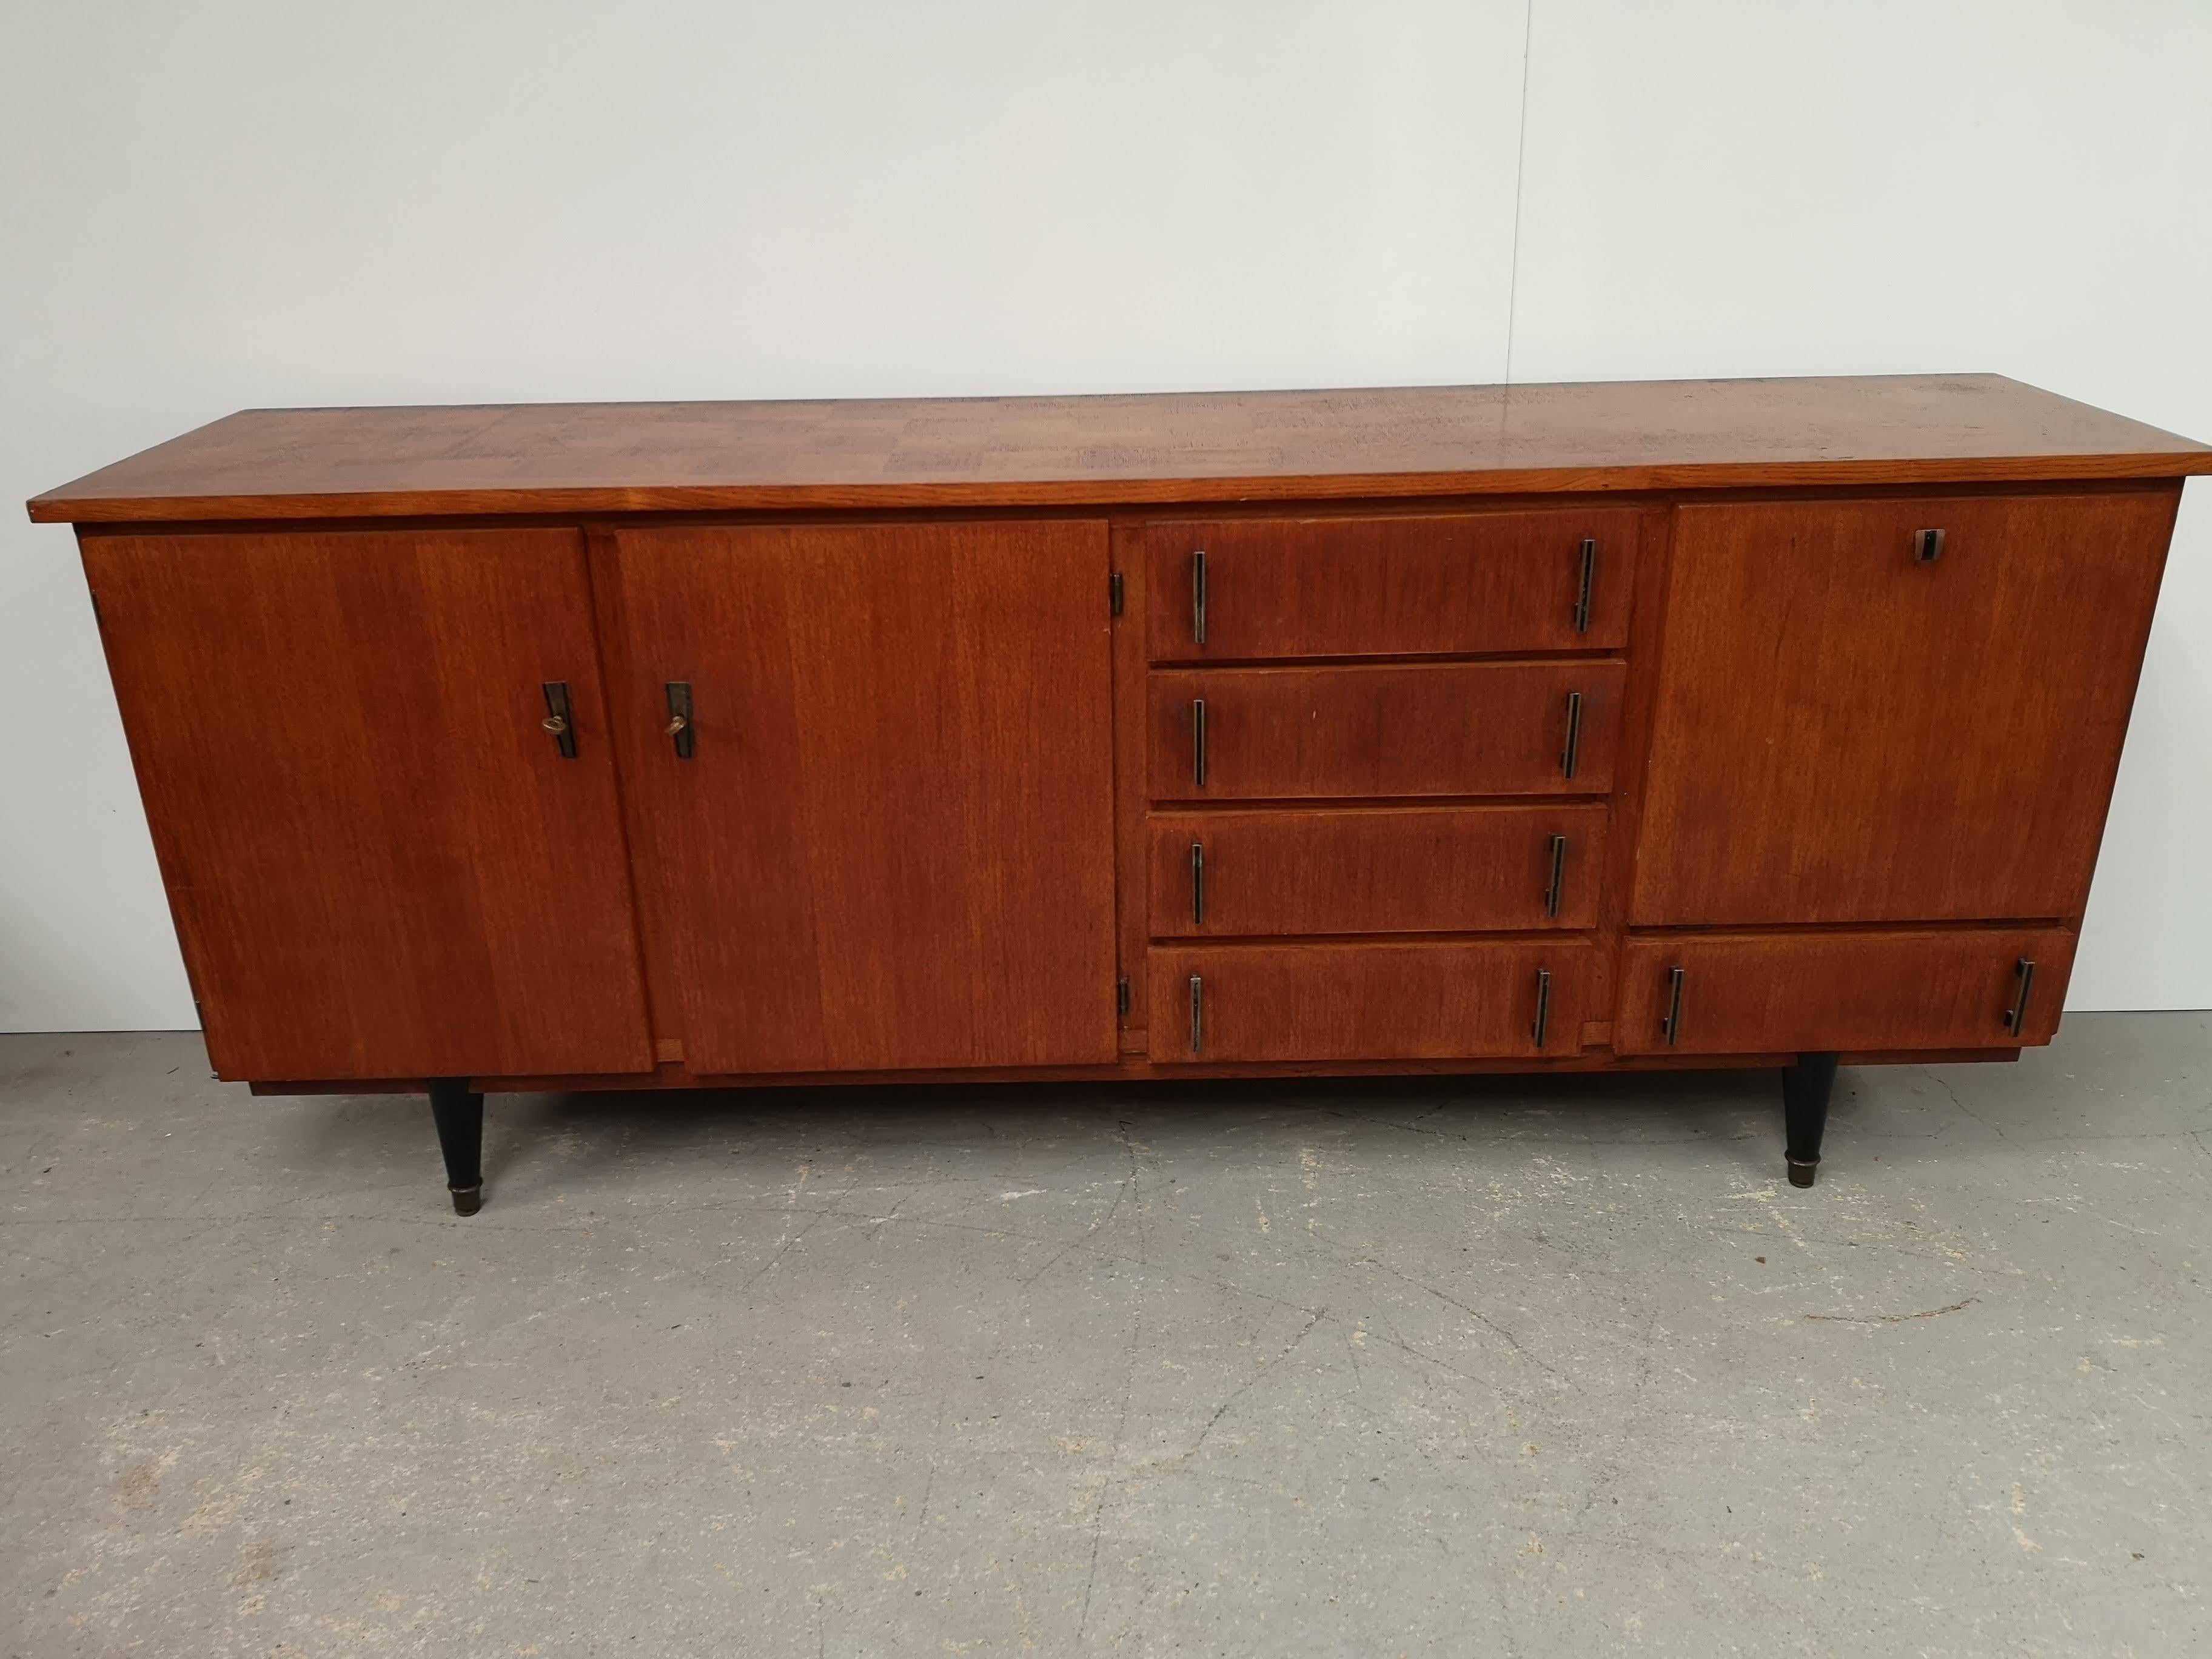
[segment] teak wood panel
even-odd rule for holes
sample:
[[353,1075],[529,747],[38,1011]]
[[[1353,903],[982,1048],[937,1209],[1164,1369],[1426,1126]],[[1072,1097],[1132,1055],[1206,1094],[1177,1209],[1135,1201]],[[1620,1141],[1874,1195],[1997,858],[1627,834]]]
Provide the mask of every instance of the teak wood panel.
[[[1564,938],[1553,941],[1359,942],[1167,946],[1151,951],[1150,1056],[1156,1063],[1570,1056],[1577,1054],[1595,952],[1584,942]],[[1200,986],[1195,1044],[1190,983],[1195,975]],[[1534,1039],[1540,994],[1544,1001],[1544,1042],[1540,1049]],[[1548,974],[1548,994],[1540,993],[1539,973]]]
[[[1602,793],[1611,786],[1625,669],[1617,660],[1155,671],[1149,685],[1149,789],[1154,801]],[[1572,696],[1581,698],[1572,777],[1565,764]],[[1205,702],[1205,781],[1197,779],[1198,725],[1193,704]]]
[[[1605,848],[1606,807],[1570,806],[1237,811],[1155,813],[1149,821],[1149,915],[1154,937],[1417,933],[1590,927],[1595,922]],[[1555,836],[1560,838],[1557,913],[1548,914]]]
[[[268,1081],[559,1072],[647,1072],[653,1064],[581,540],[573,531],[484,530],[88,537],[82,551],[123,719],[214,1066],[222,1077]],[[567,684],[576,754],[567,759],[546,729],[545,682]]]
[[[696,1072],[750,1073],[1075,1064],[1115,1057],[1113,809],[1107,532],[1103,522],[1005,522],[620,530],[614,539],[614,593],[623,643],[616,697],[642,878],[654,884],[686,1063]],[[665,732],[668,682],[690,686],[694,748],[687,760]]]
[[[1149,574],[1151,657],[1156,661],[1215,661],[1302,657],[1471,654],[1617,648],[1625,643],[1639,516],[1633,509],[1577,509],[1311,519],[1247,518],[1155,524],[1139,532]],[[1585,541],[1590,544],[1589,602],[1583,595]],[[1205,641],[1197,638],[1202,588]]]
[[[1691,505],[1678,513],[1657,712],[1631,911],[1639,925],[2068,918],[2085,902],[2179,496],[2177,487],[2097,494]],[[1940,556],[1923,562],[1914,539],[1923,528],[1944,532]]]
[[[2076,942],[2069,929],[1962,929],[1698,935],[1632,939],[1624,948],[1613,1047],[1623,1054],[1663,1054],[1937,1050],[2048,1043],[2058,1024]],[[2025,1021],[2018,1033],[2009,1030],[2006,1016],[2015,1009],[2023,958],[2035,964]],[[1678,1035],[1670,1043],[1662,1024],[1672,1005],[1672,971],[1684,970]]]
[[1996,375],[1969,374],[989,398],[262,410],[242,411],[40,496],[29,507],[40,522],[507,514],[1067,505],[1934,482],[2176,477],[2212,471],[2212,448]]

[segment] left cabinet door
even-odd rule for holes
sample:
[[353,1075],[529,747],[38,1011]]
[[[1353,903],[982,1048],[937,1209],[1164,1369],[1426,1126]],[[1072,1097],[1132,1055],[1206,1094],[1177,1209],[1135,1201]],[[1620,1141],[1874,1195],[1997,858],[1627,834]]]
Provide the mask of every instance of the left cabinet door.
[[[653,1064],[624,842],[605,725],[583,545],[576,532],[532,529],[84,536],[83,560],[167,892],[218,1076],[264,1081],[647,1072]],[[546,728],[564,698],[567,732]]]

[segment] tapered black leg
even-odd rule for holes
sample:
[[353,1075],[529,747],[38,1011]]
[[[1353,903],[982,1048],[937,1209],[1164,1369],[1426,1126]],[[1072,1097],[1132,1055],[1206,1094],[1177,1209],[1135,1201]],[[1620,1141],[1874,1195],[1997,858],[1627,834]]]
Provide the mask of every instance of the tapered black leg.
[[1814,1184],[1831,1094],[1838,1067],[1838,1055],[1833,1053],[1801,1054],[1795,1064],[1784,1068],[1783,1077],[1785,1116],[1785,1153],[1790,1182],[1795,1186],[1808,1188]]
[[465,1216],[476,1213],[481,1206],[483,1185],[481,1162],[483,1097],[467,1089],[465,1078],[432,1079],[428,1085],[431,1105],[456,1214]]

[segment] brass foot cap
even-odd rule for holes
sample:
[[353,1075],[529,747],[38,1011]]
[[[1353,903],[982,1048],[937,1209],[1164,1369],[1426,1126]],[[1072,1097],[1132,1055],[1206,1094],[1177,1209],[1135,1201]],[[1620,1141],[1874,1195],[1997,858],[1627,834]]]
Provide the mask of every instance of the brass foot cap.
[[1794,1159],[1786,1159],[1790,1183],[1800,1188],[1810,1188],[1814,1185],[1818,1160],[1802,1161]]
[[471,1216],[479,1212],[482,1203],[483,1186],[479,1184],[467,1188],[450,1188],[454,1211],[459,1216]]

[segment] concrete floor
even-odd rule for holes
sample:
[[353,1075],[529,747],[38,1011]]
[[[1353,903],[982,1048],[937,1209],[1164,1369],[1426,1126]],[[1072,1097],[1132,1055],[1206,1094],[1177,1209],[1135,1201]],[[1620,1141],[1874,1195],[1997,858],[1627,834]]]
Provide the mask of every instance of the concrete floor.
[[1817,1189],[1784,1185],[1775,1076],[494,1098],[482,1215],[449,1213],[425,1105],[403,1097],[259,1100],[211,1082],[194,1036],[0,1037],[0,1653],[58,1654],[1653,1654],[2174,1655],[2212,1651],[2211,1015],[2080,1016],[2021,1065],[1845,1072]]

